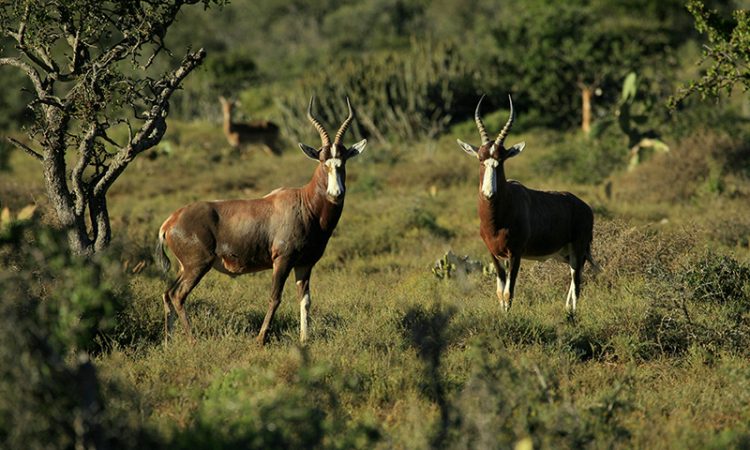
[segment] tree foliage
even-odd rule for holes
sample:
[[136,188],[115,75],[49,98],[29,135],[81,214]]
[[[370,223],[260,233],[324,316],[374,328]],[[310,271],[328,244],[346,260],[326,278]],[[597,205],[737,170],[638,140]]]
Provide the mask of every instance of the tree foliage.
[[703,99],[707,96],[718,96],[722,93],[730,94],[735,85],[740,84],[746,91],[750,86],[750,11],[743,9],[736,9],[730,17],[724,17],[714,10],[709,10],[703,2],[698,0],[691,0],[686,6],[695,19],[695,29],[705,36],[708,42],[705,44],[701,63],[709,62],[709,66],[699,80],[693,81],[682,87],[676,96],[670,99],[670,106],[675,107],[689,96],[698,93]]
[[[525,104],[531,105],[534,122],[547,126],[566,127],[580,122],[582,105],[579,99],[583,90],[599,92],[601,102],[606,106],[616,102],[622,80],[626,74],[647,64],[654,55],[661,54],[672,44],[669,37],[674,33],[667,26],[675,26],[672,21],[628,13],[613,14],[611,2],[599,1],[575,1],[562,3],[550,0],[539,0],[525,3],[521,6],[509,6],[494,34],[498,46],[504,50],[506,69],[515,75],[514,91],[523,96]],[[670,14],[675,14],[674,9],[665,8]]]
[[[152,73],[151,66],[156,59],[169,53],[164,41],[167,31],[184,5],[202,3],[205,7],[222,0],[178,0],[101,2],[97,0],[78,0],[63,2],[44,0],[28,0],[0,5],[0,25],[4,37],[15,42],[15,49],[5,49],[6,56],[0,59],[0,66],[11,66],[21,71],[32,85],[28,105],[35,115],[28,132],[30,144],[14,140],[15,144],[41,162],[48,195],[60,225],[68,229],[70,242],[76,252],[90,254],[109,245],[111,235],[106,195],[109,189],[136,156],[159,142],[165,131],[170,99],[185,77],[201,63],[205,56],[204,50],[189,51],[175,69],[160,73]],[[67,166],[73,160],[72,170]]]

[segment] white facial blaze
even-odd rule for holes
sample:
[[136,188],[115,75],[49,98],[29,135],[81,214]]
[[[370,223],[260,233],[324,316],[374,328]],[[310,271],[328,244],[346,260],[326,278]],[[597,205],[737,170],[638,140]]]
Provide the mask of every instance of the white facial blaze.
[[331,158],[324,162],[328,169],[328,179],[327,194],[334,198],[338,198],[344,194],[344,187],[341,175],[341,169],[342,163],[341,159],[335,158]]
[[497,185],[496,177],[496,173],[495,169],[499,164],[497,160],[490,158],[483,162],[485,168],[484,175],[481,188],[483,195],[487,198],[491,198],[496,192]]

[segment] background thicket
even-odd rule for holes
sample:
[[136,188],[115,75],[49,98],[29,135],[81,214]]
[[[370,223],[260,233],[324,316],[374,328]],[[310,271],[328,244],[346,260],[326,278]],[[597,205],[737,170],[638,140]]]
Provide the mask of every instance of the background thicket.
[[[745,38],[747,1],[691,2],[690,11],[681,1],[601,0],[499,2],[482,0],[234,1],[220,9],[185,8],[164,38],[171,54],[153,64],[156,74],[175,66],[188,49],[206,48],[206,60],[174,95],[163,140],[133,160],[130,169],[112,186],[108,198],[113,236],[110,248],[84,260],[72,256],[51,215],[37,161],[3,141],[0,148],[0,440],[9,448],[133,447],[208,448],[494,448],[518,445],[542,448],[744,448],[750,446],[750,127],[746,77],[728,78],[746,72]],[[259,197],[280,186],[298,186],[308,180],[314,165],[295,147],[298,140],[315,145],[319,138],[304,116],[311,94],[322,122],[335,127],[345,114],[345,95],[350,97],[358,115],[348,139],[369,138],[368,151],[348,166],[346,211],[312,279],[311,342],[300,349],[295,291],[288,285],[266,348],[254,345],[269,293],[268,272],[232,279],[211,272],[187,301],[198,342],[192,347],[179,330],[169,345],[162,345],[164,276],[155,268],[151,254],[159,225],[175,208],[199,199]],[[594,256],[605,269],[596,276],[587,270],[579,314],[571,318],[563,313],[570,271],[554,261],[522,263],[513,311],[502,315],[494,293],[494,280],[480,270],[439,278],[430,269],[449,250],[489,267],[490,260],[477,232],[477,163],[457,148],[456,137],[476,144],[480,139],[471,118],[479,96],[484,94],[485,124],[496,133],[507,118],[507,94],[512,94],[518,117],[508,142],[527,141],[526,151],[506,164],[506,174],[535,189],[570,190],[593,206],[596,218]],[[219,94],[239,100],[237,119],[269,119],[279,124],[287,146],[278,158],[253,148],[242,154],[231,153],[220,127]],[[28,114],[29,88],[12,68],[0,68],[1,133],[24,142],[33,117]],[[590,103],[589,130],[581,130],[585,95]]]

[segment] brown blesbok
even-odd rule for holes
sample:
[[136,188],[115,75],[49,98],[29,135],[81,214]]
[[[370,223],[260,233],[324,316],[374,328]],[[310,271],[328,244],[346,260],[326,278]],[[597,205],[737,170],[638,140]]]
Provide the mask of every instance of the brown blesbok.
[[219,99],[222,107],[223,119],[223,130],[228,142],[234,149],[238,151],[250,146],[259,146],[266,152],[277,156],[281,154],[280,133],[279,126],[270,121],[264,120],[254,120],[243,123],[233,121],[233,110],[236,103],[220,95]]
[[[492,257],[497,273],[497,296],[505,312],[510,308],[521,259],[543,260],[554,257],[568,263],[571,271],[571,282],[566,301],[566,309],[575,311],[581,287],[581,274],[586,260],[598,269],[591,255],[591,244],[593,236],[593,212],[585,202],[569,192],[557,192],[539,191],[527,188],[517,181],[505,179],[504,161],[521,153],[525,146],[524,141],[505,149],[504,143],[515,118],[512,101],[510,97],[510,117],[494,141],[490,140],[480,115],[480,108],[483,97],[479,101],[475,111],[475,121],[483,144],[479,147],[457,140],[461,148],[470,155],[477,157],[480,163],[480,185],[478,203],[478,212],[480,219],[480,234]],[[509,279],[506,271],[509,267]]]
[[210,268],[234,276],[273,268],[271,299],[257,339],[261,344],[265,343],[269,326],[280,303],[283,288],[288,276],[294,270],[300,306],[300,341],[305,342],[308,337],[308,315],[311,302],[309,285],[312,269],[322,255],[343,211],[345,192],[346,161],[360,154],[366,146],[366,139],[346,149],[342,140],[353,119],[353,112],[347,97],[348,116],[341,125],[332,143],[324,127],[312,116],[313,99],[311,98],[307,114],[308,118],[320,135],[322,146],[318,149],[299,143],[301,150],[318,163],[310,181],[301,188],[278,188],[260,199],[253,199],[195,202],[177,210],[168,217],[159,229],[159,240],[156,251],[158,261],[165,271],[169,268],[169,261],[164,251],[164,243],[170,249],[180,264],[178,276],[163,295],[165,318],[165,341],[170,333],[175,311],[192,341],[189,319],[185,310],[185,299]]

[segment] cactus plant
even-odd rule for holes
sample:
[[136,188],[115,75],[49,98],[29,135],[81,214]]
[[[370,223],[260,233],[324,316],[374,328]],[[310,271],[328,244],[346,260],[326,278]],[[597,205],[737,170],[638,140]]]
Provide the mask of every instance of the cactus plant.
[[398,137],[401,142],[433,137],[444,131],[449,123],[471,117],[479,92],[492,93],[497,74],[490,74],[492,67],[476,66],[465,61],[453,44],[415,43],[408,51],[379,53],[365,57],[350,57],[335,64],[336,69],[311,73],[295,87],[284,92],[277,101],[283,117],[282,122],[290,138],[308,132],[309,126],[303,105],[309,95],[318,94],[317,114],[324,123],[333,123],[346,115],[341,99],[349,96],[356,108],[357,120],[353,126],[355,133],[375,138],[386,143],[389,137]]

